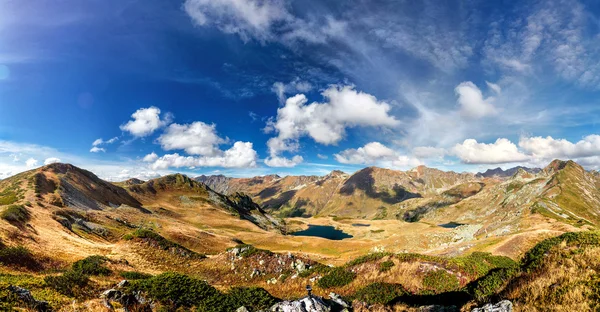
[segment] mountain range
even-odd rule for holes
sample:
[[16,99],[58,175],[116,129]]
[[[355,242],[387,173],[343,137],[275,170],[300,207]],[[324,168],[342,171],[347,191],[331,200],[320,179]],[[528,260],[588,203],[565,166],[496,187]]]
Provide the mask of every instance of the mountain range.
[[[117,272],[140,271],[147,274],[178,272],[195,276],[220,289],[227,289],[232,286],[258,286],[281,298],[302,295],[306,283],[317,283],[333,265],[338,270],[353,268],[361,277],[351,286],[334,289],[350,295],[364,282],[400,282],[415,294],[428,291],[426,278],[441,268],[458,279],[456,287],[463,287],[509,259],[518,259],[543,240],[568,232],[588,233],[600,224],[600,177],[596,171],[588,171],[573,161],[555,160],[542,169],[520,168],[488,171],[480,174],[448,172],[422,166],[406,171],[369,167],[350,174],[334,171],[324,176],[264,176],[248,178],[231,178],[220,175],[191,178],[179,173],[145,181],[134,179],[113,183],[104,181],[91,172],[69,164],[55,163],[15,175],[0,182],[0,268],[23,279],[19,285],[32,285],[28,275],[63,270],[76,260],[100,254]],[[51,299],[55,306],[68,305],[74,297],[89,303],[94,298],[64,293],[57,297],[49,296],[50,280],[38,286],[36,295]],[[325,230],[344,234],[340,238],[326,239],[318,233],[308,236],[296,235],[311,229]],[[19,251],[18,257],[32,257],[36,260],[9,260],[5,254]],[[399,265],[389,273],[382,273],[383,261],[388,266]],[[98,287],[119,278],[113,274],[108,281],[86,287]],[[0,296],[6,290],[0,280]],[[60,293],[63,288],[52,286]],[[488,269],[480,272],[481,265]]]

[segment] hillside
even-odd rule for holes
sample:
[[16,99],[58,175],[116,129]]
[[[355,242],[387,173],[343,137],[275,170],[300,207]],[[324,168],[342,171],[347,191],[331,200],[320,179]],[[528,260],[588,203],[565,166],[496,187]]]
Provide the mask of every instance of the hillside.
[[[600,221],[600,179],[574,162],[556,160],[536,174],[519,167],[510,177],[481,178],[471,174],[447,172],[421,166],[406,172],[370,167],[349,175],[337,170],[325,176],[270,176],[241,179],[203,176],[205,184],[178,173],[146,181],[130,180],[118,183],[107,183],[90,172],[67,164],[53,164],[13,176],[0,182],[0,276],[10,282],[0,282],[0,297],[6,292],[9,283],[31,288],[35,296],[48,301],[54,306],[66,307],[76,299],[80,304],[102,306],[98,295],[118,282],[128,272],[135,271],[134,277],[156,275],[157,283],[173,276],[160,273],[177,272],[216,287],[214,294],[228,295],[232,287],[259,287],[275,298],[290,299],[302,297],[306,283],[315,285],[315,294],[327,296],[331,290],[355,301],[356,307],[370,301],[372,290],[384,289],[391,298],[384,300],[387,306],[410,311],[422,305],[441,302],[468,307],[493,299],[508,298],[527,312],[527,307],[545,301],[528,295],[532,286],[526,281],[537,278],[515,262],[528,254],[529,250],[541,241],[569,232],[587,233],[587,229],[596,229]],[[112,274],[96,276],[81,287],[85,292],[67,291],[44,279],[70,273],[74,261],[100,254],[104,262]],[[483,302],[472,283],[494,277],[497,270],[515,270],[493,294],[487,293]],[[343,233],[344,239],[332,240],[314,236],[285,235],[316,225]],[[273,218],[268,212],[286,216],[285,220]],[[227,191],[227,195],[216,192],[212,187]],[[176,276],[178,281],[187,277]]]

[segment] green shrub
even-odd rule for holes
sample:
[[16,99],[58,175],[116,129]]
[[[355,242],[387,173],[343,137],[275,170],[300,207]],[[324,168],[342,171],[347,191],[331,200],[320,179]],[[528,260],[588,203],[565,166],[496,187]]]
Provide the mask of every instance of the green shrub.
[[488,272],[488,274],[469,284],[468,289],[469,293],[479,302],[485,302],[492,296],[496,294],[503,289],[512,278],[518,274],[518,269],[514,268],[497,268]]
[[105,267],[105,263],[109,260],[105,257],[97,255],[93,255],[81,260],[75,262],[72,266],[72,270],[87,275],[97,276],[100,275],[106,276],[111,274],[111,270]]
[[31,216],[30,212],[29,212],[25,206],[21,205],[9,205],[0,215],[0,217],[5,220],[12,223],[24,223],[30,220]]
[[140,272],[132,271],[125,271],[120,273],[120,276],[124,278],[124,279],[133,280],[137,280],[150,278],[153,276],[150,274]]
[[324,265],[320,263],[315,263],[307,270],[305,270],[299,273],[298,276],[303,278],[308,277],[316,273],[321,275],[328,274],[333,268],[326,265]]
[[70,270],[58,276],[48,276],[44,278],[46,285],[54,289],[60,293],[67,296],[71,297],[75,297],[79,292],[80,294],[82,288],[88,285],[89,281],[88,276],[78,271],[74,271]]
[[[202,306],[206,305],[210,307],[209,303],[216,303],[224,299],[223,295],[216,289],[204,281],[186,276],[178,273],[164,273],[147,279],[133,281],[131,285],[132,290],[139,290],[143,291],[151,298],[157,300],[166,305],[176,308],[181,307]],[[211,311],[207,308],[205,308],[205,311]]]
[[265,310],[269,308],[279,301],[278,299],[274,297],[268,292],[265,289],[256,287],[236,287],[231,289],[227,295],[229,301],[232,302],[232,306],[236,309],[241,306],[245,306],[247,308],[251,311]]
[[347,271],[343,268],[333,268],[328,274],[324,276],[318,281],[317,285],[322,288],[340,287],[347,285],[353,281],[356,277],[356,273],[351,272]]
[[408,294],[406,290],[403,286],[399,284],[395,284],[385,283],[377,282],[379,283],[373,283],[357,291],[352,297],[352,299],[368,303],[369,304],[388,304],[396,298],[400,296]]
[[390,270],[395,264],[393,261],[389,260],[387,261],[381,262],[379,266],[379,271],[381,272],[385,272]]
[[445,270],[441,269],[439,270],[431,271],[426,274],[423,279],[423,286],[427,289],[435,292],[436,293],[440,293],[452,291],[458,289],[460,285],[458,278],[455,275],[448,272]]
[[522,269],[527,272],[530,272],[541,267],[545,255],[554,247],[565,241],[568,246],[576,246],[580,247],[591,246],[600,246],[600,234],[597,232],[568,232],[570,233],[565,233],[557,237],[547,239],[539,243],[527,252],[522,259],[521,262]]
[[502,256],[495,256],[489,253],[483,252],[474,252],[466,256],[454,258],[449,260],[447,264],[456,266],[456,269],[463,271],[472,278],[478,278],[488,273],[491,269],[498,268],[514,268],[518,266],[518,263],[508,257]]
[[26,247],[20,246],[15,247],[4,247],[0,248],[0,263],[7,265],[15,265],[19,266],[32,267],[36,265],[37,263],[30,251]]
[[361,256],[347,263],[346,266],[349,267],[369,262],[373,262],[374,261],[379,260],[387,256],[391,256],[392,254],[393,253],[385,252],[376,252],[378,253],[373,253]]

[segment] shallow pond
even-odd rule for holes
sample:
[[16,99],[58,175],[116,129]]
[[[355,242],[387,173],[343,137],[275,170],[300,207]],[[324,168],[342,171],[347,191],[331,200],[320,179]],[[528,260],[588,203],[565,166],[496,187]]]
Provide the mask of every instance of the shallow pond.
[[352,238],[353,236],[338,229],[332,226],[316,225],[309,225],[308,229],[291,233],[291,235],[296,236],[306,236],[319,237],[331,240],[340,240],[348,238]]
[[437,225],[444,228],[455,228],[463,225],[465,224],[454,222],[448,222],[450,223],[441,224]]

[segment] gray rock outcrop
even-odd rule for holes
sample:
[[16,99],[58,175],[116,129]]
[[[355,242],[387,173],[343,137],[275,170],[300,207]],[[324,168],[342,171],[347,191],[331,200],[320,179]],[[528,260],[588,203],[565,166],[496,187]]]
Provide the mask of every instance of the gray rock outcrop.
[[506,300],[503,300],[495,304],[487,304],[482,307],[473,309],[472,312],[512,312],[513,310],[513,305],[510,301]]

